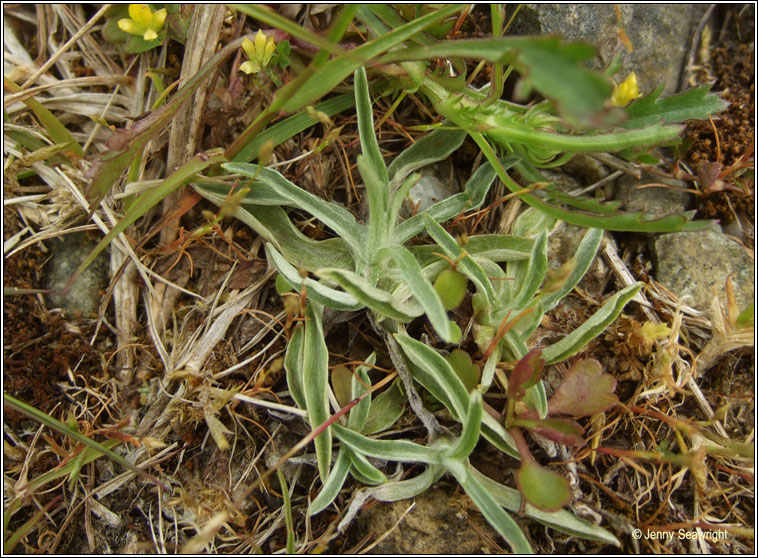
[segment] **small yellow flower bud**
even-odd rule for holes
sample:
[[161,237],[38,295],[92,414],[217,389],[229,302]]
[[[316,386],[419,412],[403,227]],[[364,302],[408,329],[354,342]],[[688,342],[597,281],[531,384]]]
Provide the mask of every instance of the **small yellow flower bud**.
[[272,37],[267,37],[260,29],[256,34],[254,42],[246,38],[243,41],[242,47],[249,60],[240,65],[240,70],[247,74],[256,74],[266,67],[270,61],[276,48],[275,43]]
[[123,18],[118,21],[118,27],[123,31],[135,35],[142,36],[145,41],[152,41],[158,38],[158,32],[163,28],[167,15],[166,8],[153,12],[147,4],[130,4],[128,10],[130,18]]
[[638,86],[637,79],[635,73],[631,72],[621,84],[614,87],[611,98],[611,103],[615,106],[625,106],[635,99],[641,96]]

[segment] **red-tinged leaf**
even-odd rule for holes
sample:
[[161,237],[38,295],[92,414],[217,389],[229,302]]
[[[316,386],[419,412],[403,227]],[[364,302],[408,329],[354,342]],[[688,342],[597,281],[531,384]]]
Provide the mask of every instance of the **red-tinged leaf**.
[[516,365],[509,379],[508,393],[508,397],[517,400],[521,400],[525,396],[526,390],[533,386],[540,380],[545,362],[541,357],[542,349],[533,349],[526,354]]
[[570,502],[570,488],[567,480],[557,472],[546,469],[533,460],[523,460],[517,476],[517,481],[520,492],[529,503],[538,508],[545,511],[558,511]]
[[577,423],[571,420],[556,418],[541,420],[534,426],[530,429],[534,432],[557,443],[560,443],[569,446],[580,446],[586,444],[584,437],[584,429]]
[[562,414],[576,417],[589,416],[605,411],[617,402],[618,398],[613,393],[616,386],[616,380],[612,375],[603,373],[601,364],[596,359],[587,359],[576,362],[569,370],[548,404],[548,414],[553,415]]

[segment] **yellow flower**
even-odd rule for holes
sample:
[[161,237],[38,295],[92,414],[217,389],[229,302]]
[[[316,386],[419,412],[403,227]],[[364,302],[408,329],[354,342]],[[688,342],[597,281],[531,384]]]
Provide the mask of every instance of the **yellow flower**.
[[623,82],[619,85],[615,85],[611,97],[611,103],[615,106],[625,106],[635,99],[641,96],[638,86],[637,79],[635,73],[631,72]]
[[118,21],[118,26],[123,31],[135,35],[141,36],[146,41],[152,41],[158,38],[158,33],[163,27],[167,14],[166,8],[153,12],[147,4],[130,4],[128,8],[129,18],[123,18]]
[[249,60],[245,62],[240,66],[240,70],[248,74],[256,74],[266,67],[269,63],[275,50],[275,43],[272,37],[267,37],[260,29],[255,37],[254,43],[245,37],[242,47],[246,54]]

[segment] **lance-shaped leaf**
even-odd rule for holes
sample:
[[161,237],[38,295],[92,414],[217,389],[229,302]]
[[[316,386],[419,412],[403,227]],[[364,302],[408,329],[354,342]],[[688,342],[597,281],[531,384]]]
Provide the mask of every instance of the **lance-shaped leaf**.
[[[333,238],[317,241],[306,236],[296,228],[282,208],[268,205],[259,205],[261,197],[259,187],[264,185],[257,183],[244,196],[240,204],[234,210],[234,216],[250,227],[266,241],[272,243],[284,256],[287,260],[308,269],[317,269],[323,266],[323,261],[328,261],[335,267],[354,269],[355,263],[347,243],[342,238]],[[229,185],[206,183],[192,184],[195,190],[208,200],[220,207],[228,203],[229,193]],[[289,201],[284,199],[283,204],[288,205]]]
[[475,284],[477,288],[485,297],[485,302],[488,304],[495,301],[496,298],[494,289],[491,282],[485,273],[476,261],[469,255],[464,252],[453,237],[449,234],[433,219],[425,212],[424,219],[426,230],[435,241],[443,250],[448,257],[457,262],[456,266]]
[[268,258],[289,286],[299,292],[303,286],[306,288],[307,296],[322,305],[342,310],[359,310],[365,306],[351,294],[328,287],[310,278],[301,276],[298,270],[293,267],[271,244],[267,243],[265,247]]
[[455,467],[458,463],[445,462],[446,467],[456,478],[466,493],[477,506],[487,520],[504,538],[511,547],[514,553],[521,554],[534,553],[528,540],[519,526],[509,514],[505,512],[501,506],[472,473],[473,468],[467,465]]
[[470,393],[468,404],[468,411],[463,424],[463,429],[454,447],[451,448],[446,456],[447,459],[464,460],[469,456],[475,447],[479,439],[483,408],[482,395],[475,390]]
[[424,310],[432,326],[444,341],[451,342],[452,333],[446,311],[440,298],[432,285],[426,277],[418,263],[411,253],[404,246],[395,246],[381,249],[379,259],[390,259],[394,260],[399,271],[414,297]]
[[349,244],[356,257],[363,255],[365,232],[364,227],[359,224],[348,210],[336,204],[328,202],[300,188],[275,171],[263,168],[256,164],[242,163],[227,163],[222,166],[229,172],[236,173],[253,178],[269,187],[277,194],[289,200],[289,204],[299,208],[310,213],[329,227]]
[[393,159],[388,168],[388,172],[392,187],[396,187],[413,172],[424,167],[445,159],[461,146],[466,136],[466,130],[445,128],[444,121],[442,127],[427,133]]
[[613,393],[616,386],[616,378],[610,374],[603,373],[601,364],[596,359],[584,359],[573,364],[548,403],[549,415],[563,414],[577,417],[590,416],[604,411],[617,402],[618,398]]
[[526,394],[526,390],[537,384],[541,378],[545,363],[541,356],[543,350],[536,348],[528,352],[524,357],[519,360],[510,376],[508,386],[508,397],[517,400],[523,399]]
[[[328,382],[328,351],[324,337],[321,320],[322,307],[310,302],[306,305],[306,317],[305,332],[303,340],[303,360],[302,365],[303,385],[306,407],[311,428],[316,429],[329,418],[329,409],[327,396]],[[328,478],[331,459],[332,433],[329,427],[314,439],[319,471],[322,482],[326,482]]]
[[635,296],[641,287],[640,285],[632,285],[620,291],[608,299],[601,308],[579,327],[561,340],[543,350],[543,357],[548,365],[564,360],[577,352],[598,335],[604,331],[618,316],[627,302]]
[[376,467],[361,453],[348,449],[352,464],[351,473],[356,479],[365,484],[372,485],[382,484],[388,480],[382,471]]
[[302,362],[304,361],[303,352],[303,339],[305,326],[299,323],[293,330],[292,334],[288,343],[284,364],[286,372],[287,383],[291,396],[300,409],[306,410],[306,405],[303,384],[303,377]]
[[345,270],[327,268],[316,271],[318,276],[332,281],[338,284],[349,294],[362,304],[378,313],[403,322],[409,321],[420,315],[421,311],[417,306],[400,301],[388,292],[373,286],[358,274]]
[[356,452],[375,457],[392,461],[438,464],[443,455],[441,450],[428,447],[404,440],[378,440],[372,439],[350,430],[335,423],[330,427],[338,438]]
[[403,415],[407,401],[407,397],[402,390],[400,380],[395,380],[390,387],[381,392],[379,395],[372,399],[369,414],[364,425],[360,431],[365,435],[369,435],[381,432],[389,428]]
[[332,503],[343,486],[352,465],[348,449],[343,446],[340,449],[333,467],[330,472],[328,477],[317,497],[312,501],[308,511],[309,515],[315,515],[322,511]]

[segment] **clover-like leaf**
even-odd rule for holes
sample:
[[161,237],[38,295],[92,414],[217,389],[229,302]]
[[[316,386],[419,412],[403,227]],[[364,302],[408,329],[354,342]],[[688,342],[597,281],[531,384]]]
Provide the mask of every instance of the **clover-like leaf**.
[[541,377],[545,362],[541,357],[542,349],[532,349],[517,363],[509,379],[508,393],[508,397],[516,400],[520,400],[524,398],[526,394],[526,390],[537,384]]
[[580,446],[586,443],[583,437],[584,433],[584,429],[576,422],[568,419],[556,418],[549,418],[537,422],[530,430],[555,442],[569,446]]
[[454,349],[446,359],[465,386],[469,392],[473,391],[477,386],[479,382],[481,374],[478,366],[472,362],[470,355],[465,351],[461,349]]
[[569,503],[570,499],[570,491],[568,481],[558,473],[545,468],[532,459],[524,459],[517,475],[517,481],[520,492],[529,503],[542,510],[549,511],[557,511]]
[[562,382],[548,403],[549,415],[563,414],[576,417],[589,416],[605,411],[619,400],[613,393],[616,386],[616,380],[612,375],[603,373],[601,364],[596,359],[585,359],[576,362],[568,371]]

